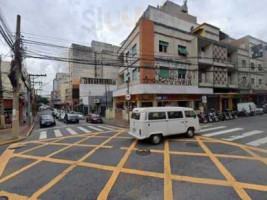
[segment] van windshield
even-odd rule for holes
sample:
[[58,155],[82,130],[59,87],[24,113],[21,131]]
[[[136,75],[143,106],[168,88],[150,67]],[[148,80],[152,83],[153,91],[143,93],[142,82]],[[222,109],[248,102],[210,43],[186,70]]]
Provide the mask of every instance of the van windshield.
[[131,118],[136,120],[140,120],[140,113],[136,113],[134,111],[131,116]]

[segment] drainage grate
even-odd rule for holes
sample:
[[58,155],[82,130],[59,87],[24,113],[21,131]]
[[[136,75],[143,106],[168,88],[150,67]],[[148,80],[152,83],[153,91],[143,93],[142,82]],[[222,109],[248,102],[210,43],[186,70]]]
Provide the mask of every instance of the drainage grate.
[[136,154],[142,156],[146,156],[150,155],[150,150],[148,149],[143,148],[136,150]]
[[8,197],[6,196],[0,196],[0,200],[8,200]]

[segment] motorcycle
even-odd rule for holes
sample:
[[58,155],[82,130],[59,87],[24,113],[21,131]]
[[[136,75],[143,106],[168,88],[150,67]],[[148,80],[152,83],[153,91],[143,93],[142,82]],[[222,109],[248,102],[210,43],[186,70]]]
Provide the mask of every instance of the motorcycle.
[[202,113],[198,114],[199,122],[202,123],[208,123],[208,119],[205,113],[201,112]]
[[209,114],[208,114],[211,119],[212,119],[212,123],[213,121],[218,122],[219,121],[219,117],[217,116],[215,111],[213,110],[215,109],[211,109],[211,113],[210,111]]

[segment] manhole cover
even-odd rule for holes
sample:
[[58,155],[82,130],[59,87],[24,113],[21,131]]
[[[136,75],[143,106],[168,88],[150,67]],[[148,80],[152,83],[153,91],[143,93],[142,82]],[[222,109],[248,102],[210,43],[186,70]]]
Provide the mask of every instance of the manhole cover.
[[199,147],[197,143],[186,143],[187,146],[192,147]]
[[150,154],[150,150],[148,149],[143,148],[141,149],[136,150],[136,153],[141,156],[148,156]]
[[0,196],[0,200],[8,200],[8,197],[6,196]]

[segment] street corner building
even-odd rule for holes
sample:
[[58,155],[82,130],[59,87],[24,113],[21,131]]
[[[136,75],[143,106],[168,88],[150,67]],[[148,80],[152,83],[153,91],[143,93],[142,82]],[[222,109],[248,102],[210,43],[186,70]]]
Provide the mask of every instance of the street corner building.
[[[144,12],[129,35],[123,42],[118,51],[121,62],[121,66],[118,71],[117,90],[113,92],[113,105],[116,110],[131,109],[135,107],[167,106],[176,106],[191,107],[198,111],[202,106],[202,100],[204,96],[207,101],[207,109],[213,108],[219,110],[234,109],[238,102],[247,101],[254,101],[257,105],[267,101],[267,75],[266,71],[267,63],[267,43],[251,36],[246,36],[236,40],[220,30],[220,28],[207,23],[197,24],[197,17],[189,15],[187,4],[181,6],[167,0],[162,6],[153,7],[149,6]],[[126,100],[126,95],[130,95],[130,101]]]

